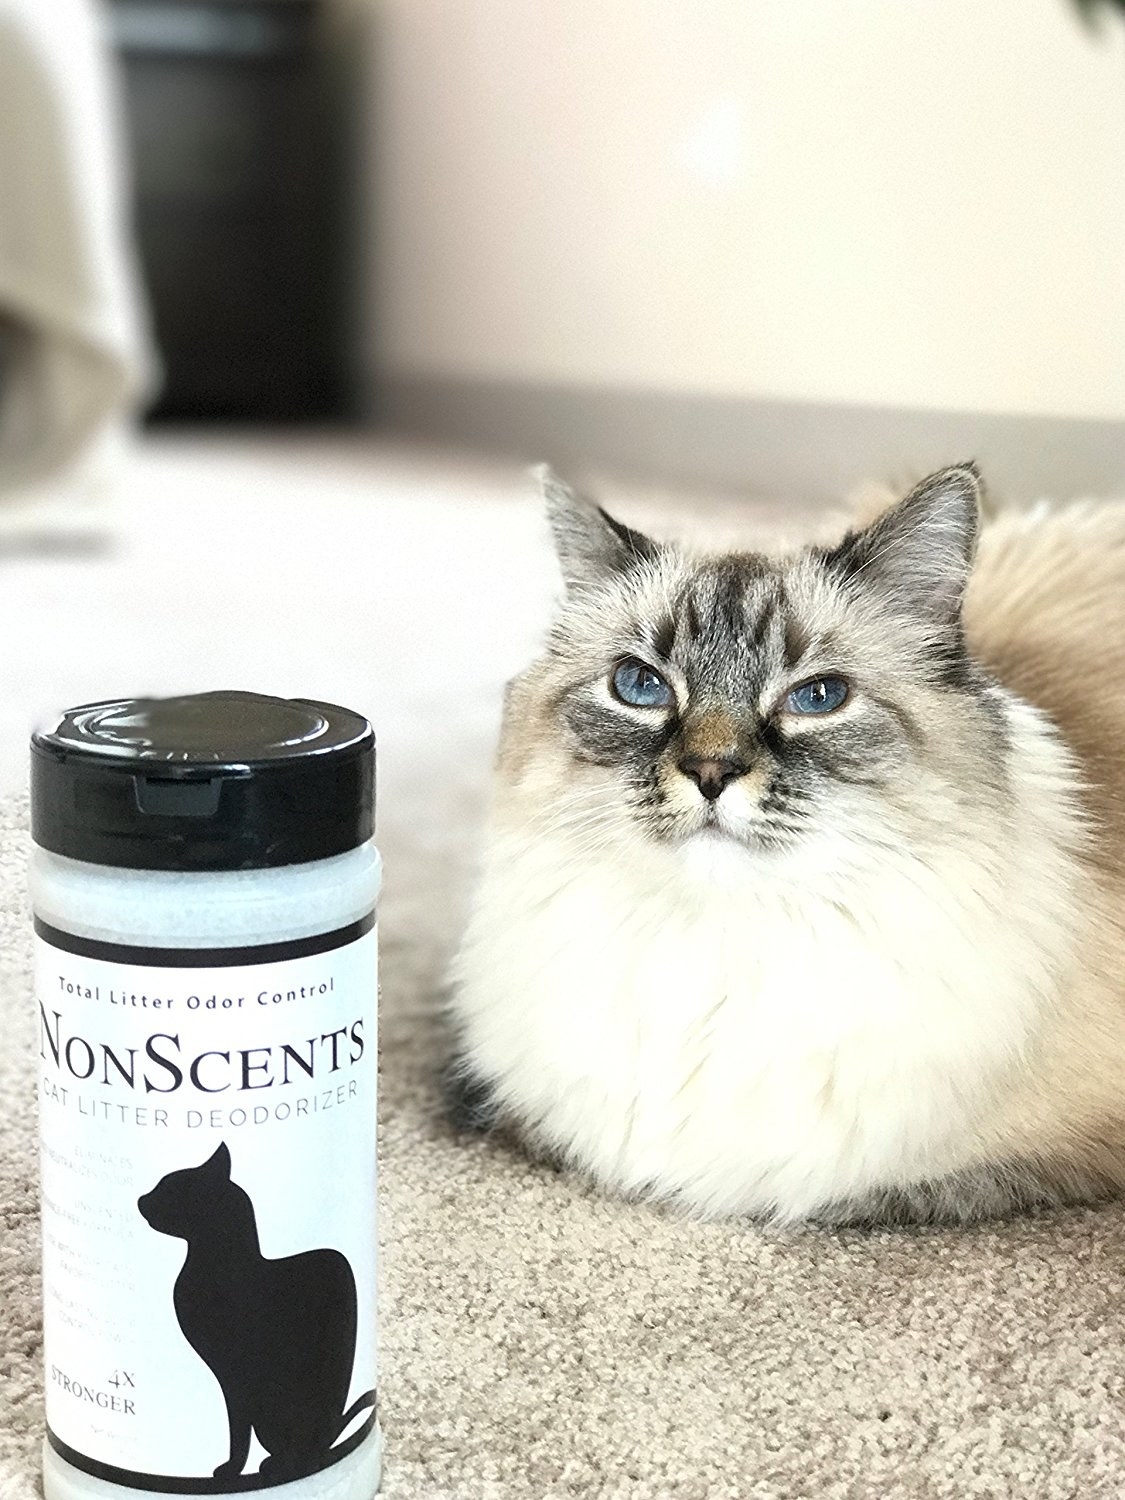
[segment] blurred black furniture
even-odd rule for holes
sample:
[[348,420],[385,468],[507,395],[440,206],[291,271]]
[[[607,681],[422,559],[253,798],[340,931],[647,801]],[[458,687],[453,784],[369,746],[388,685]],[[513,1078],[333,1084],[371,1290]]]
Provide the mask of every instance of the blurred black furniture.
[[123,64],[140,255],[165,376],[153,418],[257,421],[329,417],[342,414],[345,403],[342,319],[339,101],[331,96],[318,43],[318,8],[313,0],[110,0],[112,35]]

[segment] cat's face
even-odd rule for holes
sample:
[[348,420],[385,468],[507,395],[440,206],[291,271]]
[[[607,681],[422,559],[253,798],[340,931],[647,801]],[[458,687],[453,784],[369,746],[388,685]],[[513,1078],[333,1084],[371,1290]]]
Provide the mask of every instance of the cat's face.
[[959,615],[977,532],[978,479],[969,466],[936,474],[866,531],[850,534],[838,547],[773,558],[750,554],[697,559],[628,530],[547,477],[547,499],[568,591],[543,659],[520,677],[509,702],[506,738],[517,742],[506,763],[531,777],[552,802],[549,820],[599,838],[624,829],[667,844],[721,839],[766,854],[825,838],[892,838],[918,796],[954,794],[958,777],[988,775],[988,746],[998,730],[988,684],[965,652]]

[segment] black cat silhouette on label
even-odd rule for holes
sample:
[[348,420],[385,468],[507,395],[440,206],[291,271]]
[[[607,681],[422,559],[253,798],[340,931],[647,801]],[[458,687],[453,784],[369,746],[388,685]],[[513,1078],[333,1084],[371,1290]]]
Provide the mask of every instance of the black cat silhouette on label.
[[187,1341],[209,1367],[222,1390],[229,1424],[229,1457],[214,1469],[215,1480],[235,1480],[243,1473],[253,1432],[267,1453],[258,1470],[272,1484],[314,1473],[332,1461],[331,1447],[357,1414],[376,1405],[376,1391],[369,1391],[344,1409],[353,1373],[357,1327],[357,1301],[354,1273],[345,1255],[323,1247],[272,1260],[261,1253],[253,1203],[244,1189],[230,1180],[231,1158],[225,1142],[203,1164],[169,1173],[138,1201],[138,1208],[153,1230],[187,1240],[187,1256],[175,1283],[173,1298],[178,1323]]

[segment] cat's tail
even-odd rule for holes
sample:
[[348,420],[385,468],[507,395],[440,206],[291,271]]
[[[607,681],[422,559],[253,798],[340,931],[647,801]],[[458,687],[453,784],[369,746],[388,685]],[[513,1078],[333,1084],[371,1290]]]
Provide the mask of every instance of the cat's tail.
[[340,1436],[356,1415],[369,1408],[375,1409],[377,1402],[377,1391],[372,1389],[359,1397],[349,1406],[341,1418],[333,1441]]

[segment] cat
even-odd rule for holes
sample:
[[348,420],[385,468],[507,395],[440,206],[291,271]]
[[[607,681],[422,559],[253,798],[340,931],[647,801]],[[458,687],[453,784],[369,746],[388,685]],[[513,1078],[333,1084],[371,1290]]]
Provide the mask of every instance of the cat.
[[545,471],[542,480],[565,589],[541,655],[508,686],[482,871],[453,971],[448,1011],[462,1124],[513,1129],[532,1151],[618,1195],[663,1201],[700,1216],[743,1215],[781,1225],[975,1220],[1117,1193],[1125,1182],[1125,506],[1002,513],[981,525],[982,479],[972,463],[944,469],[838,540],[788,552],[697,555],[624,526]]
[[202,1164],[169,1173],[137,1201],[139,1210],[153,1230],[187,1240],[188,1252],[174,1287],[174,1307],[183,1335],[212,1371],[223,1393],[229,1425],[229,1456],[213,1470],[215,1479],[240,1477],[247,1461],[252,1430],[267,1453],[259,1472],[278,1482],[313,1473],[329,1461],[331,1446],[357,1414],[375,1405],[376,1392],[369,1391],[344,1410],[353,1370],[357,1321],[355,1276],[345,1256],[333,1249],[316,1249],[278,1259],[266,1259],[260,1251],[254,1206],[248,1194],[231,1180],[231,1158],[225,1142]]

